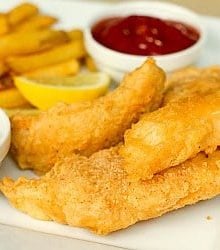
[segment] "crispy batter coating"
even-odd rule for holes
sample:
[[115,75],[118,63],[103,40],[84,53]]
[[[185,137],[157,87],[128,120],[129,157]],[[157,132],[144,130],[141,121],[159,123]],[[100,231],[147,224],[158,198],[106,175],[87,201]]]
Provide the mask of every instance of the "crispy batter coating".
[[141,114],[144,112],[150,111],[158,107],[161,101],[165,76],[164,72],[156,66],[154,60],[150,59],[134,72],[127,75],[119,87],[105,96],[98,99],[92,102],[70,105],[60,104],[48,111],[36,116],[30,116],[16,115],[11,119],[12,125],[12,152],[14,157],[22,169],[31,168],[42,173],[46,172],[52,167],[59,157],[74,153],[78,153],[87,156],[101,149],[110,147],[120,142],[126,129],[130,127],[132,123],[137,122]]
[[178,102],[172,102],[164,107],[151,113],[143,115],[139,122],[133,125],[131,129],[126,131],[124,140],[125,142],[123,147],[121,148],[120,153],[126,160],[125,168],[131,179],[150,179],[155,174],[169,167],[178,165],[188,159],[195,156],[198,152],[203,151],[207,153],[213,152],[220,143],[220,92],[216,92],[215,94],[208,95],[205,97],[196,96],[191,98],[183,99]]
[[82,156],[71,156],[60,162],[49,172],[44,176],[37,180],[29,180],[25,178],[20,178],[15,182],[9,178],[5,178],[0,184],[0,188],[13,206],[22,211],[36,218],[44,220],[52,220],[74,226],[87,228],[99,234],[106,234],[129,226],[139,221],[157,217],[169,211],[174,210],[199,201],[209,199],[220,193],[220,151],[215,152],[207,158],[206,154],[200,153],[194,158],[178,166],[174,167],[154,176],[151,180],[146,181],[130,182],[125,171],[123,169],[123,160],[119,155],[116,148],[101,151],[96,153],[89,158]]
[[164,95],[163,106],[172,101],[177,101],[184,98],[196,95],[202,95],[202,96],[213,93],[218,90],[220,90],[220,66],[213,66],[202,69],[196,68],[188,68],[180,70],[172,74],[168,78],[167,83],[168,87]]

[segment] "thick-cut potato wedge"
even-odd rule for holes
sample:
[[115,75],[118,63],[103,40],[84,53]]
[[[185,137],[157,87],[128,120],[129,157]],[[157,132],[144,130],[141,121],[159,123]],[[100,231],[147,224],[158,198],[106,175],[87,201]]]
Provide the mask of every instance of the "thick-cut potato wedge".
[[35,30],[48,28],[52,25],[57,22],[57,18],[51,16],[43,15],[36,15],[32,17],[18,25],[14,27],[14,30],[19,31],[27,32]]
[[10,26],[6,15],[2,14],[0,14],[0,35],[3,35],[9,32],[10,30]]
[[0,59],[3,59],[10,56],[17,55],[22,55],[32,53],[34,53],[48,49],[54,46],[65,42],[69,39],[65,32],[61,31],[49,30],[39,30],[41,31],[25,32],[17,32],[7,35],[3,36],[0,40]]
[[71,60],[57,64],[49,66],[42,68],[37,69],[33,71],[26,73],[25,75],[29,77],[37,77],[41,78],[46,77],[62,77],[71,75],[75,75],[78,71],[79,73],[80,66],[80,62],[75,59],[71,59]]
[[83,39],[83,31],[79,29],[74,29],[67,32],[67,33],[70,39],[73,40],[78,40]]
[[58,47],[53,48],[47,51],[37,54],[21,57],[11,57],[7,59],[7,64],[12,71],[16,73],[23,73],[32,71],[39,68],[44,67],[55,64],[61,63],[74,58],[77,59],[84,57],[86,53],[83,42],[81,40],[77,40],[65,44]]
[[17,6],[8,13],[8,18],[9,24],[13,26],[17,25],[21,22],[31,17],[32,16],[36,15],[39,11],[37,7],[33,4],[29,3],[23,3]]
[[86,56],[85,60],[85,64],[89,71],[94,72],[98,71],[97,70],[97,68],[93,59],[94,58],[89,57],[91,56]]
[[8,89],[0,91],[0,107],[3,108],[16,108],[21,107],[28,104],[27,100],[25,100],[23,96],[20,93],[15,87],[13,87]]
[[0,61],[0,77],[4,75],[6,72],[7,74],[8,68],[3,61]]

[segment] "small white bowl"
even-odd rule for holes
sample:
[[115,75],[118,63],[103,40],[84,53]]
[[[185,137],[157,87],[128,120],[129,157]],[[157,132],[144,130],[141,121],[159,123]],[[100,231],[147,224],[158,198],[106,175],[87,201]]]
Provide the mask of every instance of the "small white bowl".
[[7,116],[4,111],[0,109],[0,165],[1,163],[7,154],[9,150],[10,146],[11,130],[10,126],[10,122]]
[[192,46],[182,51],[166,55],[154,56],[158,65],[163,68],[167,73],[185,67],[194,63],[198,58],[201,52],[205,38],[205,31],[200,18],[197,14],[186,8],[174,4],[151,1],[153,2],[143,1],[141,2],[133,2],[117,4],[94,16],[89,22],[89,24],[85,31],[85,42],[88,51],[94,59],[99,69],[110,74],[115,81],[120,81],[124,74],[141,65],[146,60],[147,56],[139,56],[122,53],[112,50],[102,45],[93,38],[91,30],[94,24],[103,19],[116,16],[141,15],[145,15],[183,22],[196,28],[200,34],[199,40]]

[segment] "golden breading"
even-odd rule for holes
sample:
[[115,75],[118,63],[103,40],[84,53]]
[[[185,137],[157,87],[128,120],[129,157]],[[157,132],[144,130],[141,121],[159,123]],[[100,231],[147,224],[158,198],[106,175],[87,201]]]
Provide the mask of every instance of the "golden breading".
[[124,162],[117,152],[117,148],[113,148],[96,153],[89,158],[74,155],[63,160],[57,163],[55,167],[43,177],[37,180],[29,180],[23,177],[15,181],[5,177],[0,184],[0,189],[9,200],[12,205],[23,212],[27,213],[33,217],[44,220],[52,220],[72,226],[88,228],[98,234],[106,234],[129,226],[139,221],[157,217],[169,211],[174,210],[199,201],[212,198],[220,193],[220,152],[216,151],[207,158],[206,155],[201,153],[194,158],[178,166],[174,167],[154,176],[153,179],[146,181],[130,182],[125,171],[123,169]]
[[191,68],[183,69],[172,74],[168,78],[167,83],[168,87],[165,93],[163,104],[164,105],[172,101],[177,101],[183,98],[187,98],[191,96],[198,95],[202,95],[202,96],[213,93],[220,89],[220,66],[213,66],[202,69],[196,68]]
[[165,79],[165,74],[160,68],[159,69],[151,58],[141,67],[125,77],[123,81],[119,87],[105,96],[98,99],[93,102],[83,103],[70,105],[60,104],[46,112],[34,117],[28,116],[17,115],[11,119],[12,127],[12,152],[14,157],[22,168],[30,168],[42,172],[46,172],[53,166],[57,159],[59,153],[62,157],[74,153],[79,153],[85,155],[89,155],[103,148],[107,148],[120,142],[123,138],[125,130],[129,128],[133,122],[137,122],[141,114],[152,110],[158,107],[162,98],[163,86]]
[[204,97],[199,97],[199,96],[182,100],[178,102],[172,102],[164,107],[149,114],[145,114],[138,123],[132,126],[130,130],[126,131],[124,139],[125,143],[120,151],[121,155],[125,158],[126,162],[125,168],[132,179],[150,179],[155,174],[169,167],[175,166],[194,156],[200,151],[204,151],[207,153],[213,152],[220,143],[220,128],[219,124],[220,118],[220,92]]

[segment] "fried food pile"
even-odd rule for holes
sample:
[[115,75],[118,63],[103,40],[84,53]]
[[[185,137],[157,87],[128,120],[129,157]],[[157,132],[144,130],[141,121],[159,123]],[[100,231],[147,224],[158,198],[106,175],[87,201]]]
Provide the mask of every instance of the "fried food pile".
[[23,75],[34,78],[44,78],[63,77],[72,75],[76,75],[79,71],[82,65],[86,65],[89,70],[94,71],[95,67],[92,60],[87,53],[84,46],[83,37],[83,32],[78,29],[69,30],[67,31],[55,29],[53,26],[59,20],[55,17],[42,13],[37,6],[31,3],[22,3],[5,13],[0,13],[0,108],[20,108],[30,106],[26,99],[20,93],[13,84],[13,76]]
[[151,180],[145,181],[131,182],[124,169],[124,160],[119,154],[117,148],[113,148],[107,150],[99,151],[88,158],[81,156],[77,156],[73,155],[58,162],[54,168],[44,176],[38,180],[28,180],[22,177],[15,182],[9,178],[5,178],[0,185],[1,190],[10,201],[13,206],[35,218],[43,220],[51,220],[68,225],[87,228],[98,234],[107,234],[114,231],[125,228],[141,220],[145,220],[160,216],[167,212],[201,200],[209,199],[220,193],[220,169],[219,165],[220,153],[218,150],[208,157],[204,153],[199,154],[194,158],[183,163],[176,167],[155,175]]
[[[164,72],[158,68],[153,61],[149,60],[140,68],[127,76],[121,86],[110,97],[106,96],[94,103],[75,109],[71,106],[62,106],[50,110],[35,117],[18,115],[12,118],[12,152],[16,160],[23,163],[28,167],[39,171],[38,166],[44,167],[46,174],[38,179],[29,179],[22,177],[15,181],[8,177],[4,178],[0,183],[0,189],[14,207],[36,218],[44,220],[51,220],[68,225],[87,228],[98,234],[107,234],[117,230],[125,228],[139,221],[157,217],[167,212],[204,200],[212,198],[220,193],[220,152],[217,147],[220,143],[219,133],[220,125],[220,78],[213,76],[212,70],[204,69],[194,69],[198,73],[186,81],[188,70],[187,68],[181,78],[178,71],[168,78],[168,89],[163,91]],[[74,141],[76,136],[84,138],[84,131],[78,127],[78,135],[67,127],[69,126],[73,127],[75,122],[73,117],[78,117],[85,112],[85,106],[87,111],[82,126],[92,127],[93,133],[88,134],[94,138],[83,148]],[[133,109],[129,104],[136,96],[138,83],[145,82],[146,91],[142,97],[147,99],[139,109]],[[89,113],[101,124],[99,130],[107,130],[109,137],[102,133],[97,133],[101,138],[97,140],[96,133],[90,118]],[[54,151],[55,160],[51,166],[46,154]],[[205,90],[200,92],[201,80],[204,72],[208,72],[202,84]],[[120,105],[112,101],[115,94],[121,101]],[[37,155],[39,150],[39,157],[29,156],[32,148]],[[59,129],[64,133],[63,140],[59,139]],[[103,110],[105,106],[112,107],[103,113],[96,110]],[[162,107],[158,108],[161,102],[161,95],[164,91]],[[220,68],[215,68],[215,72],[220,76]],[[121,120],[119,109],[122,109],[123,120]],[[63,123],[55,122],[63,117]],[[70,145],[73,150],[68,150],[66,145]],[[98,140],[100,147],[94,147]],[[45,156],[42,148],[45,142]],[[25,149],[24,144],[28,144],[29,149]],[[215,87],[209,83],[215,81]],[[108,112],[108,119],[103,123]],[[58,158],[58,151],[63,151]],[[178,78],[177,84],[172,80]],[[119,91],[126,86],[127,90]],[[140,110],[145,112],[141,117]],[[127,120],[126,126],[121,125]],[[55,125],[51,126],[53,118]],[[66,132],[62,126],[67,126]],[[61,148],[56,148],[59,143]],[[115,129],[118,125],[117,134]],[[127,83],[131,81],[133,85]]]

